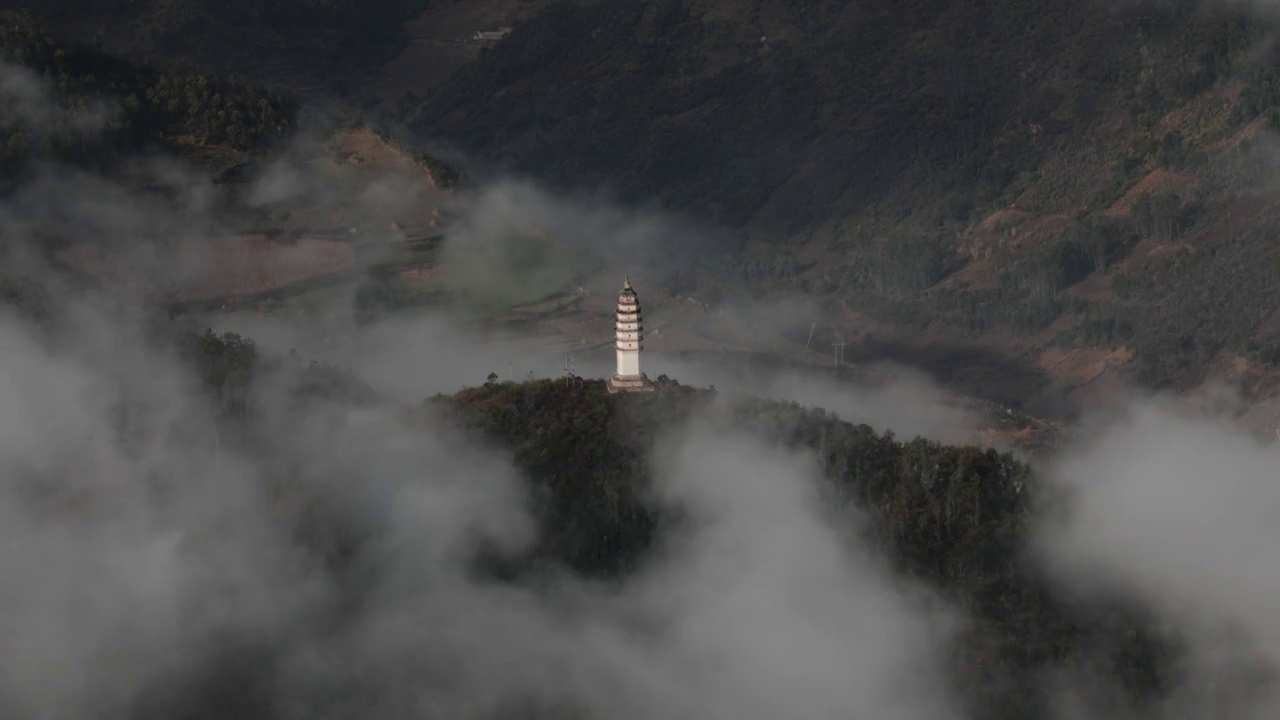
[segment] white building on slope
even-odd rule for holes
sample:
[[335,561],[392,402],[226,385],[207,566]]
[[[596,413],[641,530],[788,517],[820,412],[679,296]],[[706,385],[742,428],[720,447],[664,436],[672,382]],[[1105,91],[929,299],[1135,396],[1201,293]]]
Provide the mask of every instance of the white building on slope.
[[628,277],[619,295],[615,323],[615,342],[617,362],[616,372],[608,382],[609,392],[651,392],[656,388],[640,370],[640,357],[642,334],[641,308],[636,294],[632,287]]

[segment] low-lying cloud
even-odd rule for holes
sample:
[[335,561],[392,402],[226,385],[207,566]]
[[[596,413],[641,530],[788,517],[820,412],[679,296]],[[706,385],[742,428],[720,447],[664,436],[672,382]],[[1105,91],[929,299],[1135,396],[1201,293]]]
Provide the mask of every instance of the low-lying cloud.
[[894,579],[883,558],[847,541],[859,518],[839,517],[845,531],[836,530],[835,518],[821,500],[821,473],[809,454],[790,455],[764,449],[754,439],[695,428],[686,437],[659,448],[659,493],[686,506],[697,523],[676,542],[670,563],[641,578],[638,596],[667,609],[672,656],[689,667],[674,667],[698,705],[674,714],[682,717],[695,708],[699,717],[846,717],[866,714],[894,718],[942,718],[954,716],[946,693],[940,653],[954,618],[939,610],[937,599]]
[[807,407],[819,407],[834,413],[847,422],[868,424],[881,431],[890,431],[905,439],[921,436],[947,443],[972,443],[985,423],[981,415],[960,402],[919,371],[891,364],[873,364],[863,367],[871,378],[868,382],[837,378],[830,368],[755,369],[749,364],[732,368],[732,360],[710,358],[702,359],[659,358],[651,363],[685,384],[704,387],[713,385],[721,392],[798,403]]
[[559,197],[546,192],[527,180],[506,178],[489,183],[465,197],[466,214],[451,232],[456,237],[477,242],[510,234],[513,230],[537,232],[558,239],[579,253],[588,253],[611,267],[644,270],[660,280],[669,279],[675,272],[692,267],[699,257],[716,254],[734,246],[736,241],[726,233],[649,209],[632,209],[598,196]]
[[[217,674],[233,672],[223,652],[261,652],[261,676],[243,690],[241,716],[280,717],[356,712],[364,717],[509,712],[512,707],[574,707],[615,718],[772,717],[795,710],[814,718],[861,712],[896,718],[942,718],[948,701],[937,663],[947,624],[923,593],[905,591],[872,551],[855,547],[826,517],[818,497],[820,475],[812,457],[781,455],[750,440],[693,426],[661,449],[657,493],[688,508],[693,521],[636,576],[610,588],[563,575],[554,594],[477,579],[469,564],[480,543],[510,551],[526,547],[534,537],[526,489],[504,454],[473,444],[426,414],[408,422],[396,401],[357,409],[338,405],[300,417],[280,406],[259,408],[265,417],[250,445],[225,437],[191,377],[164,351],[143,342],[127,321],[85,308],[53,347],[12,322],[0,327],[0,387],[7,441],[0,445],[2,542],[0,612],[12,631],[3,635],[4,701],[13,714],[65,718],[137,717],[210,701]],[[317,504],[331,514],[329,533],[347,529],[364,539],[358,564],[345,575],[334,575],[317,551],[290,531],[297,514]],[[266,387],[262,402],[281,397]]]
[[103,130],[116,115],[107,104],[95,102],[83,103],[73,114],[55,111],[56,101],[44,78],[27,68],[0,61],[0,124],[21,131],[29,141],[43,142],[53,134],[64,133],[73,136],[93,135]]
[[[1271,556],[1280,545],[1280,534],[1270,516],[1280,504],[1280,489],[1275,470],[1277,448],[1261,442],[1226,416],[1204,413],[1204,404],[1180,399],[1150,397],[1137,401],[1120,416],[1096,423],[1086,442],[1065,450],[1047,478],[1066,493],[1064,514],[1043,522],[1034,550],[1067,597],[1123,599],[1153,610],[1162,626],[1190,646],[1182,687],[1174,693],[1167,715],[1184,718],[1194,702],[1206,702],[1212,684],[1227,686],[1252,672],[1266,675],[1280,665],[1280,615],[1273,600],[1280,589],[1280,574]],[[1247,717],[1272,716],[1280,707],[1273,685],[1236,690],[1216,700],[1232,704],[1208,706]],[[1209,397],[1208,405],[1221,404],[1222,397]]]

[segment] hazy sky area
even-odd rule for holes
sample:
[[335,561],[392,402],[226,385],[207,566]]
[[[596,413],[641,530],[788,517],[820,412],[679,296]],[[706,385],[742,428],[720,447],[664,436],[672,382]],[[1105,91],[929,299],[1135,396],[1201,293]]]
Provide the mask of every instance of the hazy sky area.
[[[517,551],[535,542],[532,498],[507,450],[480,443],[418,405],[428,396],[482,383],[487,373],[561,375],[564,350],[534,350],[502,332],[484,333],[440,310],[414,312],[362,326],[341,315],[316,324],[234,314],[218,327],[243,331],[273,355],[295,349],[350,369],[379,393],[360,408],[329,399],[298,413],[281,386],[256,387],[262,417],[250,444],[223,443],[216,414],[190,371],[146,334],[140,297],[73,289],[51,280],[69,306],[66,322],[43,332],[8,314],[0,320],[0,647],[0,717],[58,720],[189,717],[358,718],[515,717],[512,707],[535,708],[530,716],[665,720],[867,719],[944,720],[964,718],[945,669],[967,611],[892,569],[882,551],[860,540],[861,513],[823,505],[824,478],[813,454],[788,452],[730,428],[719,405],[664,433],[651,450],[655,496],[686,509],[690,523],[670,533],[636,573],[612,584],[559,574],[549,588],[499,584],[473,571],[480,547]],[[1038,470],[1042,481],[1072,497],[1065,515],[1038,520],[1028,557],[1072,597],[1120,597],[1140,601],[1184,636],[1192,651],[1182,679],[1188,689],[1244,657],[1280,664],[1277,449],[1252,440],[1226,419],[1189,412],[1185,398],[1146,395],[1115,417],[1084,418],[1079,439]],[[124,179],[48,167],[0,206],[10,260],[32,276],[51,277],[32,247],[42,234],[90,236],[116,252],[105,261],[179,283],[198,278],[203,267],[172,252],[174,238],[232,229],[240,220],[224,217],[210,183],[170,158],[140,158],[134,171],[178,185],[177,202],[157,203]],[[793,371],[723,375],[712,362],[645,356],[646,372],[669,374],[683,383],[825,407],[850,421],[951,442],[969,438],[983,423],[921,374],[890,367],[885,385],[867,389]],[[609,262],[674,234],[701,232],[677,220],[591,198],[558,198],[523,179],[508,179],[464,199],[453,241],[483,243],[500,223],[532,223]],[[405,204],[413,190],[399,175],[344,196],[286,150],[251,197],[305,196],[369,213]],[[308,542],[287,530],[309,512],[368,540],[368,550],[348,576],[336,575]],[[0,67],[0,91],[30,123],[41,118],[39,83]],[[1062,720],[1138,717],[1105,697],[1080,699],[1064,692],[1055,709]],[[1233,718],[1276,718],[1280,698],[1244,693]],[[780,309],[765,304],[725,308],[742,325],[776,323]],[[1197,718],[1194,703],[1175,690],[1160,720]],[[580,359],[578,374],[601,378],[612,371],[608,354]],[[474,277],[468,283],[517,282],[518,278]]]

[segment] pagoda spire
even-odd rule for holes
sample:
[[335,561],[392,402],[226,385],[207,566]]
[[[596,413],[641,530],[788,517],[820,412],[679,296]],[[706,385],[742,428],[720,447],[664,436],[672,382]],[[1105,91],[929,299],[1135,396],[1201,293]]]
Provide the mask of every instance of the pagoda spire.
[[615,345],[617,364],[615,373],[608,383],[609,392],[640,392],[653,391],[654,387],[640,369],[640,356],[642,336],[642,325],[640,303],[627,274],[624,281],[624,286],[619,294],[615,318]]

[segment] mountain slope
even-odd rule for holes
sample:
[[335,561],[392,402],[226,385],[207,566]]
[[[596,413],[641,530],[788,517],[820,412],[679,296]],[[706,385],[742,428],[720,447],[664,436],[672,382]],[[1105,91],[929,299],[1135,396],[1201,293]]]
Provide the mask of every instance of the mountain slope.
[[[610,182],[632,201],[659,197],[672,209],[698,208],[731,225],[751,224],[784,231],[863,207],[869,199],[923,184],[933,195],[964,186],[968,197],[952,205],[989,201],[1003,193],[1019,171],[1036,168],[1059,137],[1080,132],[1142,72],[1144,54],[1204,29],[1168,12],[1113,12],[1103,5],[1052,0],[1042,3],[928,1],[807,4],[790,8],[773,2],[631,2],[562,3],[523,23],[501,44],[480,56],[432,94],[419,113],[419,129],[455,139],[465,148],[566,185]],[[1212,81],[1217,48],[1211,46],[1160,80],[1192,91]],[[1036,136],[1027,131],[1032,122],[1048,129]]]
[[[1094,366],[1120,349],[1118,364],[1147,385],[1196,382],[1229,352],[1264,361],[1274,355],[1263,317],[1274,285],[1265,255],[1261,238],[1276,221],[1258,171],[1271,155],[1267,132],[1276,107],[1276,62],[1258,46],[1269,26],[1246,14],[1183,3],[1003,2],[819,3],[796,7],[761,0],[672,2],[561,3],[515,26],[514,32],[434,90],[413,117],[419,133],[448,138],[479,157],[571,188],[606,184],[633,202],[658,204],[742,229],[755,240],[735,258],[708,264],[699,293],[797,291],[827,299],[843,316],[831,332],[851,341],[873,331],[883,340],[957,347],[978,343],[1040,368],[1065,385],[1080,385]],[[1224,283],[1223,291],[1185,292]]]

